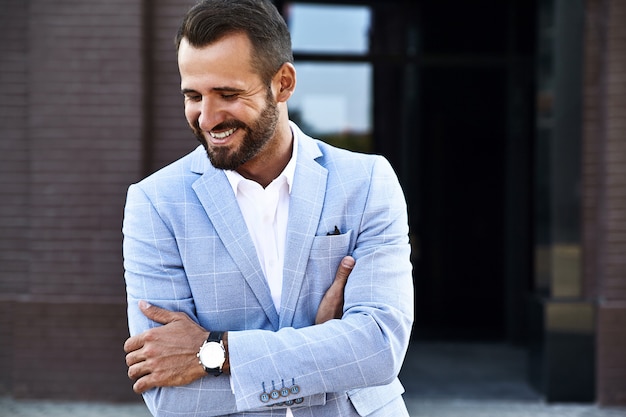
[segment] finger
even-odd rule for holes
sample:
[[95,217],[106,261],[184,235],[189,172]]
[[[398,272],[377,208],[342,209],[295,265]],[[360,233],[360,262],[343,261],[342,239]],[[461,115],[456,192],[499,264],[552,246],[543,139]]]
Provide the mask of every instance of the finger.
[[138,336],[134,336],[127,339],[124,344],[124,350],[127,354],[139,349],[143,346],[143,344],[142,339]]
[[138,351],[134,351],[127,354],[125,360],[126,358],[126,365],[129,367],[134,365],[145,360],[145,358],[141,356],[140,355]]
[[162,324],[166,324],[175,321],[178,317],[177,313],[152,305],[146,301],[142,300],[139,303],[139,307],[143,314],[148,318],[158,323]]
[[133,373],[131,378],[131,371],[129,367],[129,375],[130,379],[135,381],[133,385],[133,389],[136,394],[141,394],[150,389],[160,386],[167,386],[168,384],[159,383],[157,375],[158,373],[154,369],[150,369],[146,361],[142,363],[134,366]]
[[133,386],[133,391],[137,394],[141,394],[143,393],[142,389],[143,388],[139,386],[141,385],[140,384],[138,380]]
[[337,283],[339,285],[343,286],[346,282],[355,265],[355,259],[351,256],[345,256],[342,260],[338,268],[336,273],[335,280],[333,284]]
[[133,386],[133,391],[137,394],[141,394],[147,390],[148,389],[144,383],[144,381],[145,377],[136,381]]
[[335,278],[331,285],[322,298],[316,316],[315,323],[320,324],[332,319],[339,319],[343,316],[344,298],[344,291],[348,277],[352,271],[355,264],[354,258],[350,256],[346,256],[342,260],[336,272]]
[[145,374],[147,375],[141,377],[134,382],[133,387],[133,391],[138,394],[141,394],[150,389],[156,386],[155,384],[151,382],[153,378],[152,379],[152,374]]
[[130,380],[137,380],[151,373],[150,368],[149,370],[147,361],[143,361],[133,365],[128,368],[127,374]]

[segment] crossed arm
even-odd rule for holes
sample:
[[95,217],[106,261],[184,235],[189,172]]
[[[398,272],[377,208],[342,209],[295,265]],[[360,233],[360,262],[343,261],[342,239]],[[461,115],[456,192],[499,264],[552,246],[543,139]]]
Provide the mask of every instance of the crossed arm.
[[[126,340],[124,347],[129,378],[135,381],[133,388],[136,393],[142,393],[154,387],[179,386],[186,385],[206,375],[196,356],[202,343],[207,339],[210,330],[202,328],[185,313],[171,311],[154,306],[144,301],[140,301],[139,308],[146,317],[163,325],[145,331]],[[320,324],[332,319],[341,318],[343,310],[344,290],[348,277],[355,263],[354,257],[346,256],[341,261],[332,284],[325,294],[318,308],[315,324]],[[228,347],[228,333],[224,334],[224,342],[227,354],[223,369],[224,373],[229,374]]]

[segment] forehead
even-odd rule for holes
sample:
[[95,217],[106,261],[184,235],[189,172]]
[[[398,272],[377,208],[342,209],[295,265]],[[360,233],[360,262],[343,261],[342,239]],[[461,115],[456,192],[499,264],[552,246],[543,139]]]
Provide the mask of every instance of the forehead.
[[181,41],[178,52],[178,64],[183,88],[194,88],[191,84],[211,84],[235,87],[240,87],[258,77],[251,64],[252,46],[247,36],[241,32],[228,35],[213,43],[197,48],[192,46],[184,37]]

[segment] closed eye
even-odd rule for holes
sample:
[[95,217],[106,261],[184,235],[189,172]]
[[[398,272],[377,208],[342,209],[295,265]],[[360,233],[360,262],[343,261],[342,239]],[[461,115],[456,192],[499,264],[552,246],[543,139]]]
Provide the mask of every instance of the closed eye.
[[182,91],[185,100],[192,101],[196,102],[201,100],[202,96],[193,90],[188,90],[186,89]]
[[244,91],[240,89],[231,87],[223,86],[225,87],[217,87],[213,89],[214,92],[220,95],[221,98],[225,100],[233,100],[239,97]]

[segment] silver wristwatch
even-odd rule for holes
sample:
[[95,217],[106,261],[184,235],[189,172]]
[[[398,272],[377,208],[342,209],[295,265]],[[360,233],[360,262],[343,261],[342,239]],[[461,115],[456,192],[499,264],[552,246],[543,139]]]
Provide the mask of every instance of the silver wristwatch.
[[199,362],[203,367],[207,373],[218,376],[222,373],[222,368],[226,359],[226,353],[223,341],[223,336],[224,332],[220,331],[211,331],[207,339],[201,347],[197,355]]

